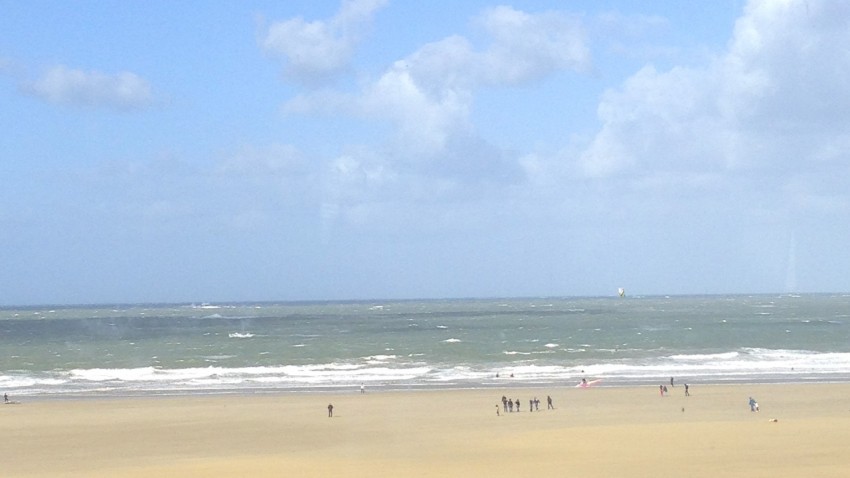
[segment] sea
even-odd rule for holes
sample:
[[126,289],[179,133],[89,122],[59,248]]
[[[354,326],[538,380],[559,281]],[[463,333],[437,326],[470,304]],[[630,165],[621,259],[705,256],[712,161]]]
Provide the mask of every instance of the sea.
[[53,397],[271,393],[325,391],[453,389],[576,386],[583,378],[606,387],[677,383],[850,382],[850,294],[752,295],[476,299],[319,302],[166,304],[28,307],[0,307],[0,391],[15,397]]

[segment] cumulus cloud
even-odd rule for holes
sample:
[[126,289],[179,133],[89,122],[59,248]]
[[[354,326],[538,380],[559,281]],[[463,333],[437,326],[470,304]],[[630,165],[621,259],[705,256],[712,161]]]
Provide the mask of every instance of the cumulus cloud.
[[506,7],[497,7],[483,12],[475,21],[488,35],[490,42],[483,48],[476,48],[468,38],[456,35],[425,45],[407,57],[397,61],[374,81],[365,85],[357,96],[331,94],[326,91],[298,96],[287,104],[287,110],[293,112],[324,112],[335,109],[374,118],[389,120],[397,127],[399,144],[404,144],[412,157],[444,152],[447,145],[458,144],[457,137],[471,136],[475,131],[469,119],[475,94],[478,88],[514,86],[540,80],[558,71],[587,69],[591,58],[580,24],[576,18],[554,12],[532,14]]
[[[480,43],[465,36],[452,35],[424,45],[405,57],[395,61],[378,76],[362,81],[357,92],[326,88],[304,92],[288,101],[284,108],[287,113],[344,115],[383,121],[390,125],[394,134],[382,145],[359,148],[337,157],[320,174],[323,182],[321,215],[322,237],[327,241],[338,223],[379,228],[383,225],[411,223],[411,227],[428,228],[428,224],[472,224],[484,220],[480,211],[476,214],[464,206],[471,198],[503,197],[506,185],[516,184],[524,173],[514,154],[493,145],[478,135],[473,118],[475,96],[483,88],[512,88],[539,81],[561,71],[587,71],[590,64],[589,48],[578,17],[555,12],[529,13],[506,7],[487,9],[471,21],[482,34]],[[449,211],[435,205],[448,203],[454,204]],[[414,210],[427,212],[411,215]]]
[[737,23],[726,52],[701,68],[675,68],[661,72],[648,65],[619,87],[605,92],[597,112],[603,126],[579,158],[579,171],[589,177],[668,172],[731,172],[756,170],[765,171],[767,177],[797,173],[817,162],[842,160],[846,165],[850,131],[845,119],[850,111],[850,54],[844,45],[850,44],[850,3],[822,2],[752,0]]
[[65,105],[123,110],[133,110],[145,108],[153,103],[152,89],[148,81],[132,72],[122,72],[115,74],[108,74],[97,71],[84,71],[59,65],[48,70],[41,78],[23,85],[23,91],[52,103]]
[[493,44],[475,60],[483,81],[493,84],[519,84],[539,79],[554,72],[568,69],[583,70],[589,66],[590,55],[581,25],[577,17],[572,17],[556,12],[548,12],[531,14],[505,6],[501,6],[486,11],[478,20],[493,38]]
[[284,74],[289,78],[304,84],[311,85],[322,83],[348,67],[362,38],[364,29],[368,26],[375,12],[386,4],[388,0],[345,0],[334,17],[328,20],[307,21],[300,17],[274,23],[269,27],[261,41],[262,48],[270,54],[281,57],[285,60]]

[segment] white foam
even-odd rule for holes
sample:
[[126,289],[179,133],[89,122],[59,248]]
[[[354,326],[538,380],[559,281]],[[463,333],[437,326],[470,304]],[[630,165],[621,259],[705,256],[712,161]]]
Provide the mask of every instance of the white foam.
[[229,333],[228,336],[230,338],[251,338],[256,336],[252,333],[241,333],[236,332],[232,333]]
[[459,339],[455,338],[451,338],[444,340],[441,342],[448,343],[458,343],[463,342]]

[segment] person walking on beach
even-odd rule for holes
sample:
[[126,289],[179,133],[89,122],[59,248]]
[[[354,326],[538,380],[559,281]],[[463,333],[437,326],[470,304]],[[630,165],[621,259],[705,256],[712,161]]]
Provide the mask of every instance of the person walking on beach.
[[757,412],[759,411],[759,407],[757,402],[753,397],[749,397],[749,402],[748,402],[752,413],[753,412]]
[[513,401],[512,399],[508,399],[508,406],[509,412],[513,412]]
[[506,414],[508,411],[507,398],[503,395],[502,399],[503,409]]
[[547,395],[547,409],[554,409],[552,397]]
[[689,386],[686,382],[684,385],[685,396],[689,396]]
[[500,416],[500,408],[498,404],[495,405],[496,411],[497,416]]
[[333,405],[331,404],[329,404],[327,408],[328,408],[328,417],[333,417]]
[[9,403],[8,393],[4,393],[4,403]]

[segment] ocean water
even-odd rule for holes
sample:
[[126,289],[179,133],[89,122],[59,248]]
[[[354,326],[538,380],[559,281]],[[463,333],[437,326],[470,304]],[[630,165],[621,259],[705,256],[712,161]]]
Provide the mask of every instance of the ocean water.
[[665,383],[673,376],[680,383],[803,381],[850,381],[850,295],[817,295],[561,298],[177,305],[0,308],[0,390],[14,396],[52,396],[268,392],[307,390],[382,389],[469,388],[516,386],[571,386],[583,379],[602,379],[600,386]]

